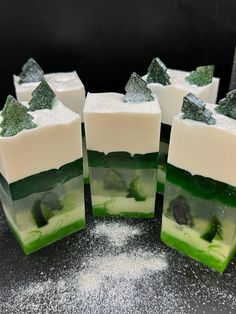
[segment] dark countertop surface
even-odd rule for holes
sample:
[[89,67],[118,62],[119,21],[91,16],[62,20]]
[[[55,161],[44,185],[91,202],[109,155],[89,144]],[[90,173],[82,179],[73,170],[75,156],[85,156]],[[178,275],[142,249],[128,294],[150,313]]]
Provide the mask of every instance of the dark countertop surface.
[[[234,258],[225,274],[218,273],[165,246],[159,239],[160,227],[159,218],[147,220],[142,220],[111,218],[93,220],[88,212],[87,228],[39,251],[29,256],[24,256],[8,228],[1,210],[0,222],[0,313],[32,313],[155,313],[236,313],[236,259]],[[80,295],[77,277],[81,270],[86,268],[96,256],[127,254],[142,250],[149,251],[164,257],[169,266],[161,272],[150,274],[137,279],[116,278],[112,287],[108,283],[96,290],[90,295]],[[129,226],[133,226],[142,229],[142,235],[134,238],[128,244],[121,247],[111,247],[106,239],[94,237],[94,226],[102,221],[124,223]],[[90,202],[87,198],[87,207]]]

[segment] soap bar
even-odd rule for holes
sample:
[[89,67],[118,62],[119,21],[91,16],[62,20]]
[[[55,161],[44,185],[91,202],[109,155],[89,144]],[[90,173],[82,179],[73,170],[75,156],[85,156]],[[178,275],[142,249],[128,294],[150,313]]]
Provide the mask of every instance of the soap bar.
[[169,149],[163,211],[161,238],[166,244],[203,263],[218,271],[223,272],[233,256],[236,245],[236,181],[235,170],[236,147],[234,144],[236,140],[236,121],[224,115],[217,113],[215,104],[207,104],[202,113],[208,119],[204,122],[184,119],[184,113],[180,113],[174,118],[172,128]]
[[[84,86],[77,74],[75,70],[72,72],[61,72],[55,73],[45,74],[44,77],[48,83],[55,93],[58,100],[60,101],[66,106],[73,111],[79,114],[83,118],[83,110],[85,98],[85,91]],[[41,82],[32,82],[19,84],[19,76],[13,75],[15,90],[17,99],[21,102],[24,101],[30,101],[32,92],[39,84]]]
[[[182,71],[178,70],[166,69],[166,73],[169,79],[168,84],[164,85],[157,83],[148,83],[148,87],[151,89],[152,93],[158,97],[162,115],[161,127],[160,146],[160,161],[158,169],[158,178],[159,176],[157,191],[162,194],[164,193],[164,189],[166,168],[166,163],[168,152],[168,147],[173,117],[178,114],[181,110],[183,99],[188,93],[192,93],[204,101],[211,103],[215,103],[217,97],[219,82],[219,78],[213,77],[211,83],[207,85],[203,86],[198,86],[194,84],[190,84],[186,78],[189,76],[190,72]],[[144,80],[147,80],[148,74],[143,77]]]
[[[114,93],[88,93],[85,103],[84,116],[87,147],[89,166],[91,190],[93,212],[94,216],[103,216],[116,215],[130,217],[144,217],[148,218],[154,216],[157,176],[161,113],[157,99],[151,95],[150,91],[145,91],[145,87],[142,81],[138,88],[144,88],[143,93],[140,91],[138,97],[135,93],[135,88],[124,98],[124,94]],[[150,100],[139,102],[139,99],[144,99],[146,98]],[[133,98],[134,103],[130,102]]]
[[[60,101],[66,106],[73,111],[79,114],[82,120],[82,131],[83,129],[83,111],[85,99],[85,89],[83,84],[75,71],[71,72],[62,72],[46,74],[43,76],[46,80],[55,93],[58,100]],[[22,72],[19,76],[14,75],[13,77],[16,95],[17,98],[20,102],[25,101],[30,101],[32,92],[39,84],[42,79],[42,76],[44,73],[42,69],[34,59],[30,58],[24,65],[22,68]],[[83,140],[84,170],[84,179],[86,183],[89,183],[88,163],[87,162],[85,139],[83,135]],[[25,79],[26,82],[21,82],[22,73]]]
[[[29,254],[84,227],[85,223],[85,215],[83,189],[83,169],[81,123],[81,119],[79,115],[71,111],[55,98],[50,109],[30,110],[30,103],[22,103],[27,110],[27,116],[31,117],[33,123],[29,129],[22,129],[16,134],[9,136],[1,128],[0,145],[0,193],[5,214],[10,227],[20,244],[25,254]],[[9,109],[1,111],[1,127],[10,129],[9,122],[5,123],[5,117]]]

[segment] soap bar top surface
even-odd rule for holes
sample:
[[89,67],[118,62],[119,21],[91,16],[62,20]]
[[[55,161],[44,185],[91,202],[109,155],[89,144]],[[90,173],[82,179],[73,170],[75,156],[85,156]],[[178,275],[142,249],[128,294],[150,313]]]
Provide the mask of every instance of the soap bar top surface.
[[231,185],[236,186],[236,178],[235,174],[236,168],[235,164],[236,156],[236,120],[230,118],[218,113],[215,109],[217,105],[211,104],[207,104],[205,107],[213,112],[212,118],[213,116],[217,123],[213,125],[207,125],[206,123],[195,121],[188,119],[183,119],[183,113],[180,113],[174,118],[172,128],[170,142],[168,159],[168,163],[185,170],[189,172],[193,175],[199,175],[223,182]]
[[123,100],[125,95],[117,93],[88,93],[85,103],[84,114],[87,147],[88,149],[106,153],[118,151],[123,151],[128,152],[131,154],[142,154],[154,152],[159,152],[160,121],[161,115],[159,104],[156,98],[152,101],[140,103],[125,103]]
[[[73,72],[59,72],[55,73],[45,74],[44,77],[50,86],[54,91],[65,91],[69,89],[74,90],[74,89],[78,89],[83,87],[83,83],[82,82],[78,76],[76,71],[71,71]],[[15,86],[18,89],[22,90],[31,88],[35,89],[39,82],[31,82],[27,83],[19,84],[19,76],[14,75],[13,77]]]
[[139,103],[129,103],[123,101],[124,97],[124,94],[115,93],[109,92],[111,93],[88,93],[86,100],[86,105],[83,112],[104,113],[134,113],[145,114],[153,114],[160,113],[160,108],[157,100]]
[[[44,109],[33,111],[28,111],[37,127],[32,129],[24,130],[11,137],[0,137],[0,172],[10,184],[28,176],[52,169],[57,169],[66,164],[82,157],[81,119],[79,115],[71,111],[60,102],[55,100],[52,109]],[[27,107],[28,103],[22,103]]]
[[[164,86],[159,83],[149,83],[148,86],[152,91],[154,95],[157,95],[160,105],[162,113],[162,123],[169,125],[172,125],[173,117],[181,111],[182,104],[184,96],[190,92],[198,97],[203,100],[210,103],[215,103],[217,96],[219,82],[219,78],[213,77],[212,81],[210,84],[203,86],[199,86],[189,83],[185,78],[190,72],[183,71],[179,70],[168,69],[167,73],[170,77],[170,85],[166,85]],[[147,78],[147,74],[143,78],[145,81]]]

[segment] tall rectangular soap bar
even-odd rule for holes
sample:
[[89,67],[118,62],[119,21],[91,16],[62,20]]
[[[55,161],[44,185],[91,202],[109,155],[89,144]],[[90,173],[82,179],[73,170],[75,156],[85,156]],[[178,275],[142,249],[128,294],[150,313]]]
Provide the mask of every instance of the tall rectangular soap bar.
[[[51,109],[43,109],[32,111],[28,110],[27,117],[31,117],[34,128],[23,130],[12,136],[0,136],[0,191],[3,207],[10,227],[20,244],[25,254],[29,254],[84,227],[85,223],[85,217],[83,185],[82,147],[81,124],[80,116],[67,108],[60,102],[55,100]],[[3,109],[1,116],[1,121],[5,113]],[[26,102],[23,106],[30,107]]]
[[207,104],[207,109],[211,111],[216,122],[213,126],[204,123],[183,118],[183,113],[178,114],[173,121],[169,150],[163,212],[161,237],[164,242],[172,247],[221,272],[225,270],[234,252],[236,245],[236,201],[235,197],[236,187],[235,165],[236,155],[236,121],[215,111],[215,105]]
[[157,99],[153,98],[153,101],[137,103],[128,103],[124,102],[124,95],[116,93],[107,93],[93,94],[89,93],[86,99],[84,112],[84,116],[91,185],[92,202],[93,212],[94,216],[102,216],[117,215],[131,217],[153,217],[156,191],[158,157],[161,115],[159,105]]
[[[214,77],[213,76],[210,83],[201,86],[191,83],[186,79],[192,72],[189,72],[177,70],[167,69],[160,59],[155,58],[150,66],[156,62],[162,67],[162,71],[166,71],[168,82],[164,85],[159,82],[148,82],[148,86],[153,94],[157,96],[159,101],[162,115],[160,142],[160,157],[158,169],[158,182],[157,191],[162,194],[164,193],[164,189],[166,170],[166,164],[168,153],[168,147],[172,123],[174,116],[178,114],[181,110],[183,99],[188,93],[192,93],[204,101],[215,104],[217,96],[219,84],[219,79]],[[143,77],[143,79],[148,81],[148,74]],[[202,67],[203,69],[208,67]]]
[[[62,72],[46,74],[43,76],[56,95],[57,99],[63,103],[66,106],[73,111],[77,113],[81,116],[83,123],[83,110],[85,98],[85,91],[84,86],[77,74],[75,70],[72,72]],[[19,102],[26,101],[30,101],[32,97],[31,95],[33,91],[41,82],[33,82],[19,83],[20,77],[15,75],[13,77],[16,95]]]

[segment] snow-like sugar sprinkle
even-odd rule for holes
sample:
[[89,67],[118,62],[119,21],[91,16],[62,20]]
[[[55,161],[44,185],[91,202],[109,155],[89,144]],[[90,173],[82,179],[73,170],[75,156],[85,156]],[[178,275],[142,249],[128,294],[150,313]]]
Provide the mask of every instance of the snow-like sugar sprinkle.
[[165,261],[164,257],[159,257],[157,253],[144,252],[140,250],[136,252],[131,254],[123,253],[116,255],[107,255],[104,257],[99,257],[88,262],[88,266],[82,271],[79,277],[79,284],[83,291],[98,289],[101,284],[106,280],[110,279],[115,280],[129,278],[129,280],[133,278],[140,278],[148,272],[156,272],[164,270],[167,266],[167,262]]
[[92,232],[95,237],[99,238],[104,237],[114,246],[123,246],[127,244],[129,240],[141,235],[142,234],[142,230],[137,226],[131,226],[124,223],[114,222],[115,223],[102,222],[98,222]]

